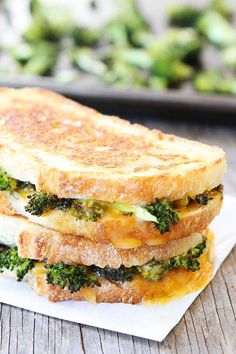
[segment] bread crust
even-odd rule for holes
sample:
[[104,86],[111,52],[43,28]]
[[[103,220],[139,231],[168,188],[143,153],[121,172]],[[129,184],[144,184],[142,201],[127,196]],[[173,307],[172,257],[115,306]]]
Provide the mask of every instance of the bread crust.
[[197,233],[179,240],[172,240],[163,245],[157,246],[143,246],[132,249],[120,249],[116,248],[111,244],[103,244],[79,237],[71,235],[65,235],[57,232],[29,222],[25,222],[18,235],[18,252],[21,257],[42,261],[46,259],[48,264],[55,264],[61,262],[68,264],[81,264],[89,266],[94,265],[104,268],[106,266],[113,268],[118,268],[122,265],[128,267],[142,265],[152,260],[162,261],[170,258],[174,256],[182,254],[193,248],[202,242],[202,233]]
[[[164,244],[171,240],[176,240],[190,235],[196,232],[200,232],[207,227],[214,218],[220,211],[222,204],[222,194],[216,191],[211,194],[212,196],[207,205],[197,205],[181,209],[181,217],[177,224],[171,226],[170,231],[163,234],[157,229],[154,223],[138,220],[133,216],[119,214],[119,217],[112,216],[106,216],[94,222],[90,221],[77,220],[73,217],[61,211],[52,211],[46,216],[39,217],[24,213],[24,209],[14,209],[15,214],[22,214],[28,217],[30,221],[58,231],[64,234],[70,234],[86,238],[96,242],[107,244],[111,244],[117,248],[124,249],[131,249],[145,245],[154,246]],[[8,214],[6,204],[0,204],[0,213]],[[9,215],[12,215],[12,210],[13,206],[9,201],[9,193],[7,201],[9,205]]]
[[133,125],[128,122],[115,117],[111,117],[103,115],[90,108],[81,105],[49,91],[35,88],[22,89],[18,90],[3,88],[0,92],[0,164],[12,177],[35,184],[38,188],[65,198],[90,198],[109,201],[118,201],[129,204],[151,203],[157,198],[166,198],[170,200],[176,200],[188,195],[195,195],[214,188],[222,182],[225,169],[225,153],[220,149],[170,135],[164,134],[156,130],[150,130],[138,124]]

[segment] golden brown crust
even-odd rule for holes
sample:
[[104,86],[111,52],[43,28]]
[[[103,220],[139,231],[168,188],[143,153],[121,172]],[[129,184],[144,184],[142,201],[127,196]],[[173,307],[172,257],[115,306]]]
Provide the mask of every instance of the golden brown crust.
[[0,164],[9,174],[18,179],[32,182],[40,189],[48,191],[62,197],[80,197],[111,201],[120,201],[128,204],[151,203],[158,197],[173,200],[181,198],[187,194],[195,195],[215,187],[221,183],[225,169],[225,156],[222,150],[195,142],[164,134],[156,130],[150,130],[137,124],[133,125],[116,117],[109,117],[48,91],[41,89],[25,89],[17,90],[5,88],[1,90],[0,101]]
[[197,233],[179,240],[170,241],[164,245],[160,246],[143,246],[132,249],[120,249],[116,248],[111,244],[106,244],[94,242],[86,239],[71,235],[65,235],[32,223],[25,222],[18,235],[18,252],[21,257],[39,260],[41,261],[46,259],[48,264],[55,264],[62,261],[66,264],[72,264],[95,265],[103,268],[106,266],[113,268],[117,268],[124,264],[127,267],[138,265],[142,265],[152,260],[162,261],[171,257],[182,254],[199,244],[202,240],[201,234]]
[[[207,205],[200,206],[198,205],[182,209],[181,217],[177,224],[170,227],[170,231],[163,234],[157,229],[154,223],[137,220],[134,216],[125,215],[117,217],[106,216],[94,222],[89,221],[77,220],[73,217],[69,216],[61,211],[53,211],[46,216],[38,217],[26,214],[31,221],[53,229],[65,234],[72,234],[90,239],[90,240],[107,244],[111,243],[117,248],[126,249],[138,247],[145,245],[160,245],[172,240],[176,240],[190,235],[195,232],[200,232],[208,226],[209,224],[220,211],[222,203],[222,194],[216,191],[212,193],[213,199],[209,200]],[[0,204],[0,213],[7,213],[6,206]],[[19,210],[15,209],[15,214],[20,214]]]

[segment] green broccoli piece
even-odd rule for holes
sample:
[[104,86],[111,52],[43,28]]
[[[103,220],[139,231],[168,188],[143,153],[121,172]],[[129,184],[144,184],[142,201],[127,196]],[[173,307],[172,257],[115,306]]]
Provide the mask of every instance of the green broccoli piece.
[[19,257],[17,247],[11,248],[12,249],[0,247],[0,273],[4,272],[6,269],[10,271],[16,271],[17,279],[17,281],[21,281],[24,277],[34,266],[35,261],[33,260],[23,258]]
[[60,199],[55,195],[42,191],[36,191],[28,196],[28,202],[25,208],[26,211],[33,215],[39,216],[48,211],[52,210],[57,209],[61,210],[65,212],[70,212],[75,218],[79,220],[83,219],[87,221],[96,221],[98,218],[103,216],[105,210],[102,204],[93,200],[78,200],[66,198],[62,198]]
[[175,28],[174,30],[173,28],[169,30],[159,38],[154,40],[147,44],[147,49],[152,58],[157,61],[160,59],[165,59],[165,58],[169,61],[182,61],[189,62],[198,59],[202,47],[202,43],[197,31],[192,28],[182,29]]
[[227,19],[229,19],[231,18],[233,14],[233,10],[231,6],[230,8],[229,2],[224,0],[211,0],[210,9],[211,9],[220,14]]
[[30,75],[47,75],[53,69],[57,59],[56,57],[56,53],[55,49],[52,44],[51,44],[47,42],[38,42],[32,46],[33,50],[33,54],[29,59],[29,60],[24,63],[23,68],[23,72]]
[[196,271],[200,269],[200,262],[197,260],[201,255],[204,251],[206,247],[206,242],[205,240],[194,248],[183,254],[182,255],[173,257],[166,261],[161,262],[153,261],[146,264],[142,266],[137,267],[138,270],[143,277],[148,280],[157,281],[163,278],[167,272],[173,269],[183,268],[190,271]]
[[39,2],[35,2],[31,5],[32,13],[33,17],[31,22],[26,30],[23,34],[23,38],[28,42],[33,43],[43,40],[53,41],[57,41],[66,36],[70,36],[73,31],[75,26],[75,22],[72,14],[63,7],[43,4]]
[[214,93],[229,94],[235,95],[236,93],[236,78],[226,77],[219,72],[215,70],[207,70],[209,71],[205,71],[201,72],[195,76],[193,83],[194,87],[197,91],[210,93]]
[[74,200],[73,205],[72,203],[71,211],[72,215],[76,217],[76,219],[80,220],[82,219],[86,221],[93,221],[95,222],[98,218],[102,217],[105,211],[105,210],[101,203],[97,202],[93,200]]
[[149,26],[145,19],[142,15],[139,9],[137,2],[134,0],[120,0],[119,3],[118,14],[113,18],[108,23],[105,28],[105,37],[108,41],[114,45],[118,46],[122,45],[136,45],[137,43],[135,38],[139,32],[148,32]]
[[173,257],[169,260],[170,269],[184,268],[184,269],[192,271],[196,271],[200,269],[200,264],[197,258],[199,258],[205,249],[206,247],[206,242],[204,239],[204,241],[194,248],[190,250],[186,253],[182,255]]
[[172,26],[181,27],[194,27],[202,12],[202,11],[195,7],[191,5],[185,5],[187,6],[179,7],[175,6],[169,9],[169,21]]
[[168,262],[164,263],[153,261],[142,266],[138,267],[137,268],[143,278],[154,281],[157,281],[163,278],[168,271],[170,270]]
[[170,228],[170,224],[175,225],[179,220],[179,216],[177,211],[173,209],[173,207],[172,203],[167,200],[160,200],[158,198],[154,204],[147,205],[146,208],[149,212],[157,218],[157,222],[155,224],[162,234],[169,231]]
[[49,193],[42,191],[35,191],[35,192],[31,194],[26,198],[28,198],[28,202],[25,208],[26,211],[33,215],[39,216],[43,214],[43,213],[56,208],[58,203],[58,197]]
[[92,273],[89,267],[80,265],[67,265],[62,262],[54,265],[45,265],[46,271],[46,277],[47,283],[58,286],[63,289],[67,289],[73,292],[79,291],[82,287],[101,286],[96,275]]
[[90,48],[82,47],[84,48],[78,48],[73,51],[72,57],[72,61],[75,66],[80,70],[87,73],[93,74],[100,77],[105,73],[106,69],[106,65],[101,61],[95,58],[94,53]]
[[218,13],[213,11],[208,11],[201,16],[197,23],[197,27],[201,34],[207,38],[209,42],[216,46],[221,48],[229,46],[236,43],[236,32],[234,27],[222,16]]
[[163,56],[164,57],[159,57],[153,64],[151,68],[151,70],[152,74],[167,81],[170,87],[171,86],[175,86],[186,80],[190,79],[193,75],[194,71],[192,67],[180,61],[171,59],[171,57]]
[[226,67],[231,69],[236,70],[236,44],[227,48],[222,51],[222,55],[223,63],[224,63]]
[[101,37],[101,32],[98,28],[94,29],[91,28],[81,27],[78,26],[74,28],[72,33],[72,37],[77,45],[81,47],[86,46],[92,46],[96,45]]
[[0,169],[0,191],[10,191],[8,192],[12,193],[17,190],[18,185],[17,180],[8,176],[7,172],[5,172],[1,167]]
[[123,282],[128,281],[132,281],[134,277],[137,273],[137,269],[136,267],[132,267],[128,268],[122,265],[122,266],[116,269],[107,267],[103,268],[98,267],[96,266],[92,266],[92,269],[97,275],[106,279],[109,281],[119,281]]

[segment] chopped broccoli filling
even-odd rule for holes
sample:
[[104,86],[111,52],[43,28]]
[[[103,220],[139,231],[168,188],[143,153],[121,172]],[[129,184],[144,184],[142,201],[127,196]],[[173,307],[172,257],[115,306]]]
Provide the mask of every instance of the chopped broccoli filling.
[[[180,215],[178,212],[178,207],[186,206],[191,202],[195,202],[198,204],[206,205],[211,197],[209,196],[211,191],[198,195],[195,197],[187,197],[180,200],[171,202],[165,199],[158,199],[152,204],[144,206],[132,205],[131,206],[116,202],[111,202],[99,201],[91,199],[85,199],[59,198],[55,195],[42,191],[36,191],[35,186],[28,182],[22,182],[10,177],[5,171],[0,168],[0,191],[7,191],[11,193],[15,192],[20,193],[23,191],[27,198],[27,203],[24,210],[33,215],[40,216],[51,210],[57,209],[69,213],[78,220],[92,221],[95,222],[104,215],[107,210],[113,209],[125,215],[134,215],[139,219],[146,221],[153,222],[162,234],[169,231],[171,225],[175,225],[179,221]],[[222,186],[220,185],[214,189],[222,192]]]
[[156,225],[162,234],[169,231],[171,223],[173,225],[175,225],[179,220],[179,216],[176,210],[173,209],[173,205],[172,203],[167,201],[168,200],[159,200],[157,199],[155,203],[147,206],[147,210],[153,215],[156,216],[157,222],[156,220]]
[[83,287],[96,286],[94,285],[101,286],[96,275],[92,273],[90,267],[79,265],[67,265],[62,262],[55,265],[45,265],[46,271],[46,279],[49,284],[56,285],[63,289],[65,288],[71,291],[71,292],[75,292],[79,290]]
[[23,182],[13,178],[8,175],[7,172],[0,168],[0,191],[7,191],[11,193],[22,190],[30,192],[34,191],[35,189],[34,185],[33,185],[29,182]]
[[33,215],[39,216],[48,211],[51,210],[55,209],[57,206],[57,197],[49,193],[43,192],[37,192],[37,191],[28,196],[28,202],[25,208],[26,211]]
[[116,269],[107,267],[103,268],[98,267],[96,266],[92,266],[93,271],[99,276],[108,280],[109,281],[122,281],[120,282],[128,281],[132,281],[134,277],[138,272],[137,271],[137,267],[132,267],[128,268],[122,265],[122,266]]
[[199,258],[203,252],[206,247],[206,242],[205,240],[194,248],[183,254],[178,256],[173,257],[166,261],[161,262],[153,261],[146,264],[144,266],[138,267],[138,270],[143,277],[148,280],[157,281],[163,278],[168,271],[175,269],[182,268],[193,272],[200,269],[200,264],[197,258]]
[[1,274],[4,270],[15,271],[16,271],[17,281],[21,281],[28,272],[28,271],[34,267],[34,265],[35,261],[33,260],[22,258],[18,256],[18,251],[16,247],[10,249],[2,246],[0,248],[0,272]]
[[0,168],[0,191],[10,191],[8,192],[13,193],[17,188],[17,180],[14,179],[8,176],[6,172]]
[[[116,269],[110,268],[109,267],[101,268],[96,266],[72,265],[67,265],[62,262],[53,265],[45,264],[46,272],[46,277],[47,283],[58,286],[62,289],[67,289],[74,293],[84,287],[100,286],[99,277],[106,279],[111,282],[122,282],[131,281],[139,274],[144,278],[148,280],[157,281],[163,278],[169,270],[181,268],[193,272],[200,269],[200,262],[196,259],[201,256],[206,247],[206,241],[204,241],[184,254],[170,258],[170,259],[162,262],[152,261],[142,266],[133,266],[129,268],[122,266]],[[28,272],[33,268],[36,261],[19,257],[16,247],[10,249],[4,246],[0,248],[0,273],[7,269],[11,271],[15,270],[17,275],[17,280],[21,281]]]

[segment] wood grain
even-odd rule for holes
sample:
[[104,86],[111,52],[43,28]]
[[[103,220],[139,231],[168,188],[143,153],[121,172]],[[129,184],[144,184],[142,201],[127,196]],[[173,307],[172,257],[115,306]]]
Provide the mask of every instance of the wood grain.
[[[214,279],[195,301],[176,327],[162,343],[152,341],[95,328],[63,321],[2,304],[0,304],[0,354],[28,354],[32,353],[39,354],[63,353],[76,354],[80,353],[91,354],[128,354],[132,353],[141,354],[190,354],[219,354],[231,354],[236,352],[236,249],[234,249],[228,257]],[[225,180],[225,192],[236,196],[236,127],[230,127],[203,125],[188,125],[180,122],[172,123],[150,120],[145,121],[146,125],[189,138],[221,146],[227,152],[228,160],[228,170]]]

